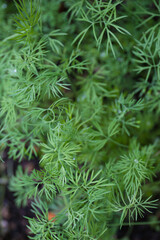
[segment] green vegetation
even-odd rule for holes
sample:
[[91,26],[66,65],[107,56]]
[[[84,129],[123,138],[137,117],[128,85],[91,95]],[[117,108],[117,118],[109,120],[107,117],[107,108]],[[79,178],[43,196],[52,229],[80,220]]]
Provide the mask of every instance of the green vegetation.
[[[42,1],[26,0],[17,0],[6,6],[4,0],[0,8],[0,24],[1,28],[0,43],[0,117],[1,121],[0,142],[1,152],[8,147],[8,157],[20,162],[15,175],[11,177],[9,186],[10,190],[14,192],[18,206],[26,206],[28,198],[32,200],[32,210],[35,214],[35,219],[28,218],[29,238],[35,240],[68,239],[87,240],[92,239],[103,240],[110,240],[117,228],[111,226],[122,226],[126,222],[130,224],[157,207],[158,203],[150,186],[159,172],[160,163],[159,159],[160,133],[159,121],[160,103],[160,2],[156,0],[133,1],[117,0],[51,0]],[[24,158],[30,160],[35,158],[39,159],[39,169],[34,169],[30,174],[22,169],[21,162]],[[48,220],[48,216],[49,209],[55,213],[55,219]]]

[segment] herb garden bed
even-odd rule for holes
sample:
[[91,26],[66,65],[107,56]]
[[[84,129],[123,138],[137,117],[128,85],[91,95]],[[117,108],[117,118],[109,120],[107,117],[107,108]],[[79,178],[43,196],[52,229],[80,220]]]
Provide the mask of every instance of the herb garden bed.
[[65,0],[16,0],[14,1],[0,1],[0,12],[0,127],[1,179],[0,186],[2,215],[1,222],[1,232],[4,239],[22,239],[27,238],[35,240],[99,240],[126,239],[143,240],[148,238],[154,240],[159,238],[160,148],[160,31],[160,0],[135,1],[131,0]]

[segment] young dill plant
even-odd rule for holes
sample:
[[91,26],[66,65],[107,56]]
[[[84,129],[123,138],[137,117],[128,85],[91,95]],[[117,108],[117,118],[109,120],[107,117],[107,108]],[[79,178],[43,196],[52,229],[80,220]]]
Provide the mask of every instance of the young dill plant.
[[[126,224],[133,224],[157,206],[154,192],[150,189],[150,195],[144,191],[144,186],[154,181],[158,172],[159,162],[159,129],[158,124],[160,108],[159,99],[159,42],[159,23],[155,23],[159,15],[159,5],[157,0],[136,2],[136,11],[133,11],[135,4],[131,1],[113,1],[91,0],[66,1],[56,0],[50,1],[18,0],[13,2],[16,10],[8,25],[9,31],[4,31],[0,39],[0,82],[0,114],[1,124],[0,137],[1,151],[7,149],[9,158],[19,162],[19,166],[10,180],[9,189],[14,192],[15,200],[18,206],[26,206],[31,200],[31,210],[34,214],[34,218],[27,217],[29,231],[28,238],[36,240],[70,240],[74,239],[83,240],[100,240],[113,239],[114,234],[112,230]],[[24,159],[38,161],[38,168],[33,169],[30,173],[21,166]],[[54,217],[50,220],[49,215],[50,210],[54,212]],[[4,16],[0,25],[2,26],[7,22]],[[153,12],[147,9],[148,5]]]

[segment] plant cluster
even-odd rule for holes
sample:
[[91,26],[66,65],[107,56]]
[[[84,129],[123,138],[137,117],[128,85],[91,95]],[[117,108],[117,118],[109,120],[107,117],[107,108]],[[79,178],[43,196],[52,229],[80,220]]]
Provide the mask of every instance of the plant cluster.
[[[124,221],[131,223],[156,207],[156,200],[144,190],[144,184],[150,183],[159,171],[159,142],[160,84],[160,20],[160,2],[156,0],[133,1],[117,0],[69,0],[65,1],[59,0],[33,1],[18,0],[7,6],[4,1],[0,8],[0,25],[2,29],[0,39],[0,117],[1,121],[0,140],[1,152],[8,146],[8,157],[20,162],[15,175],[11,177],[9,187],[14,192],[17,206],[26,206],[28,199],[32,199],[32,210],[35,214],[35,219],[28,218],[29,238],[34,240],[101,239],[111,239],[116,229],[110,225],[123,225]],[[39,169],[34,169],[30,174],[22,169],[21,162],[24,158],[30,160],[34,158],[39,159]],[[48,217],[49,209],[55,213],[55,217],[51,221]]]

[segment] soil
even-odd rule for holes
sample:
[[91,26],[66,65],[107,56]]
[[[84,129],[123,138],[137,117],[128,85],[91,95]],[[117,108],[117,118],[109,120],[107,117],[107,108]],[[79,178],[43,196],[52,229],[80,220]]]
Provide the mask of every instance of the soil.
[[[31,206],[30,205],[30,201],[28,201],[28,205],[26,207],[22,207],[18,208],[15,203],[15,199],[13,194],[8,188],[8,181],[2,181],[4,182],[0,189],[0,194],[2,191],[1,197],[0,195],[1,205],[0,227],[0,240],[23,240],[30,239],[27,237],[28,233],[27,224],[27,220],[23,216],[32,217],[34,216],[33,214],[30,210]],[[12,174],[15,174],[18,164],[18,162],[13,160],[14,159],[8,159],[7,153],[8,149],[6,149],[3,154],[3,158],[4,162],[0,164],[0,175],[1,179],[6,179],[6,175],[8,179],[10,178]],[[23,160],[21,164],[24,170],[28,169],[28,172],[31,172],[33,168],[38,168],[37,165],[38,161],[36,159],[29,161]]]

